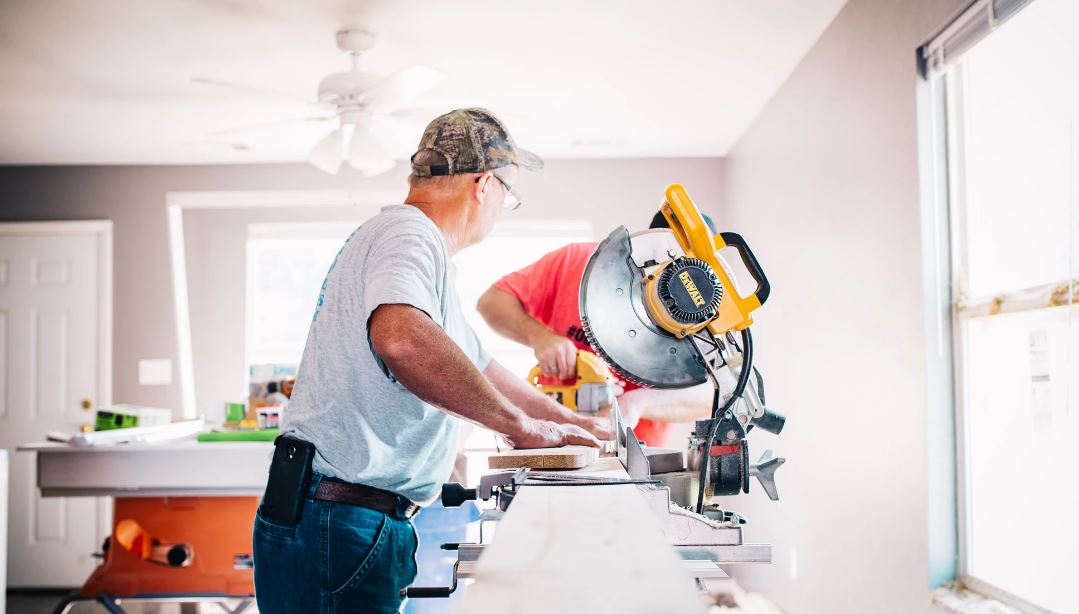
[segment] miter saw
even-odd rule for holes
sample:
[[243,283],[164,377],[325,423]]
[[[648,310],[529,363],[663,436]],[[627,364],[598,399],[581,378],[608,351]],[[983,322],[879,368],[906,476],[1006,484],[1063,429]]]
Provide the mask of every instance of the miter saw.
[[[612,370],[640,386],[669,389],[685,388],[711,382],[714,388],[711,418],[697,422],[690,436],[684,466],[678,453],[677,466],[670,466],[668,455],[641,446],[632,429],[622,424],[616,402],[612,413],[618,458],[628,475],[628,480],[511,470],[485,475],[475,489],[452,483],[443,486],[442,503],[450,507],[471,499],[496,500],[496,508],[484,512],[484,519],[498,520],[521,488],[544,486],[575,486],[636,485],[659,520],[663,533],[696,578],[725,577],[718,564],[772,561],[771,545],[743,542],[744,516],[713,503],[713,497],[748,493],[750,477],[756,477],[770,500],[779,500],[773,473],[786,461],[766,450],[756,465],[750,463],[746,437],[755,427],[779,435],[786,419],[765,406],[763,379],[753,363],[752,313],[768,299],[770,286],[758,262],[741,235],[726,232],[713,236],[682,185],[669,185],[661,210],[671,228],[630,233],[623,225],[612,232],[594,251],[584,272],[579,295],[580,315],[589,343]],[[458,577],[470,577],[485,546],[481,544],[447,544],[442,547],[459,552],[451,587],[411,587],[404,592],[411,597],[443,597],[455,591]],[[736,251],[756,285],[752,293],[742,294],[720,252],[729,246]]]
[[[749,491],[749,478],[756,474],[769,498],[778,499],[773,475],[784,461],[766,452],[757,465],[750,465],[746,435],[754,426],[778,435],[786,418],[764,406],[763,380],[753,366],[752,312],[766,301],[771,290],[765,274],[746,242],[737,233],[725,232],[712,236],[701,215],[681,185],[669,185],[661,210],[671,229],[654,229],[632,234],[623,226],[613,231],[594,251],[584,273],[578,298],[582,322],[588,341],[615,373],[642,386],[661,388],[685,388],[711,381],[715,389],[711,418],[697,422],[689,443],[687,466],[698,473],[696,513],[703,513],[710,497]],[[735,249],[757,286],[751,294],[741,294],[732,273],[718,254],[728,246]],[[724,383],[734,381],[733,388],[724,394]]]

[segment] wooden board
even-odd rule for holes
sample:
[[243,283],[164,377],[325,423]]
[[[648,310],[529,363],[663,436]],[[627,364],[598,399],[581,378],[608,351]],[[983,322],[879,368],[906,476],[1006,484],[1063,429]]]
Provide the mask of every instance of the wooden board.
[[[660,613],[703,614],[707,610],[681,560],[663,536],[659,523],[634,485],[585,487],[523,487],[499,524],[491,544],[479,559],[472,584],[465,587],[459,614],[522,614],[579,613],[653,614]],[[584,475],[624,479],[629,476],[615,458],[602,458],[580,472]]]
[[598,453],[598,449],[584,446],[567,446],[562,448],[513,450],[492,455],[488,459],[489,469],[514,469],[522,467],[527,467],[531,469],[548,469],[559,470],[580,469],[586,467],[596,460]]

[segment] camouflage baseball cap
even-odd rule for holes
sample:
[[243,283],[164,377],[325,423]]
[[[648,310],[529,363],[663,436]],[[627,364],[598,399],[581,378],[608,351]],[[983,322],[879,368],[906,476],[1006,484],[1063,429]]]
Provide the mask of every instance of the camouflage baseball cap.
[[[412,172],[419,177],[441,176],[488,171],[514,164],[526,170],[539,170],[544,166],[540,156],[517,147],[504,124],[488,110],[480,108],[465,108],[451,111],[434,119],[426,128],[412,160]],[[438,153],[446,163],[440,164],[419,164],[415,161],[418,154],[425,151]]]

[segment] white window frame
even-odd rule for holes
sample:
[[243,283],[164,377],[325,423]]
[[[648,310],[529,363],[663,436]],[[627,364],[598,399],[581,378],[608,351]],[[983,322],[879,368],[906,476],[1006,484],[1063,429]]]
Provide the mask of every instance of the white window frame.
[[[969,567],[971,550],[971,496],[968,470],[970,466],[966,400],[963,394],[964,358],[961,332],[964,320],[1079,303],[1079,280],[1070,279],[983,296],[969,296],[965,265],[967,205],[965,194],[963,124],[965,74],[959,59],[970,48],[1033,0],[977,0],[947,25],[937,36],[918,50],[922,80],[918,91],[919,113],[920,168],[922,185],[923,251],[926,298],[927,366],[930,371],[930,426],[946,436],[930,437],[931,534],[934,524],[950,525],[953,541],[943,544],[930,543],[930,561],[954,557],[953,578],[966,588],[1026,612],[1052,614],[1049,610],[971,575]],[[950,532],[946,529],[933,534],[936,538]]]
[[992,317],[1001,314],[1045,309],[1079,302],[1079,283],[1071,279],[1059,280],[1031,288],[1017,288],[993,294],[974,296],[970,294],[966,264],[969,203],[966,197],[964,172],[965,164],[963,138],[966,81],[963,64],[958,64],[944,75],[947,107],[945,120],[948,132],[949,154],[947,168],[949,188],[948,207],[951,218],[951,248],[953,298],[950,307],[953,314],[953,331],[954,397],[956,425],[958,541],[958,579],[968,588],[1026,612],[1052,614],[1051,611],[974,576],[969,569],[973,545],[971,538],[972,496],[969,475],[970,465],[968,419],[970,408],[964,394],[964,376],[966,365],[964,361],[962,329],[964,322],[973,318]]

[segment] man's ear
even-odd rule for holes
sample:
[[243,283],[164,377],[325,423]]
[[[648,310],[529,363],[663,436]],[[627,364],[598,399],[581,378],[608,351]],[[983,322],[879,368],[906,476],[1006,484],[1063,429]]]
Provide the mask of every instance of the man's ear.
[[487,191],[491,189],[491,185],[492,177],[490,172],[486,172],[478,176],[475,180],[474,179],[472,194],[474,198],[478,203],[483,204]]

